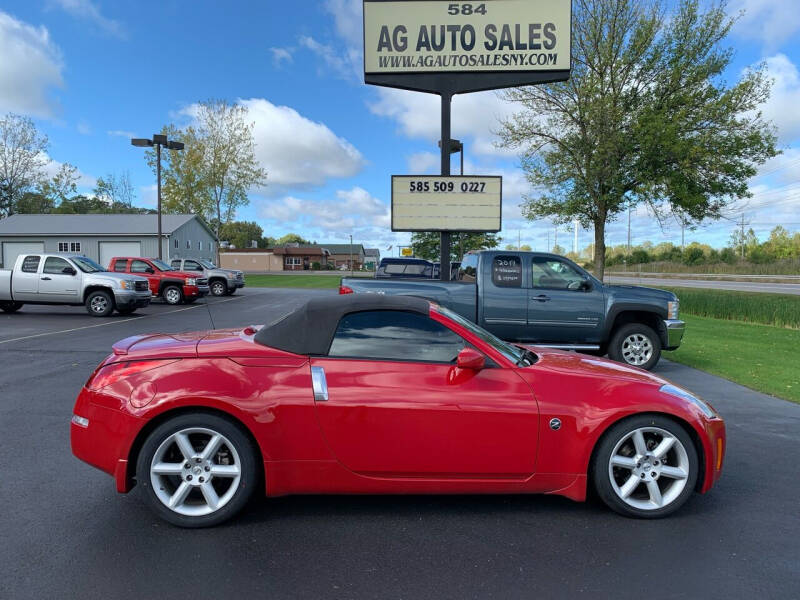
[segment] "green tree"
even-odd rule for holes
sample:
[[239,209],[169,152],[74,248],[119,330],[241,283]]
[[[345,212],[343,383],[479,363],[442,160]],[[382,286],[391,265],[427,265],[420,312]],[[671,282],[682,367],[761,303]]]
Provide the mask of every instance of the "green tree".
[[55,203],[51,197],[38,191],[34,192],[27,192],[17,201],[16,208],[16,212],[20,214],[50,214],[55,208]]
[[52,179],[44,181],[40,185],[40,192],[50,198],[55,205],[62,203],[70,197],[75,196],[77,192],[78,172],[78,168],[68,163],[63,163]]
[[276,240],[274,245],[279,247],[281,246],[285,246],[288,244],[298,244],[302,246],[306,246],[312,243],[296,233],[289,233],[281,237]]
[[751,228],[745,233],[743,235],[741,230],[737,228],[731,234],[729,243],[732,248],[736,250],[740,257],[744,257],[752,252],[760,246],[759,241],[753,229]]
[[47,136],[39,133],[31,118],[9,113],[0,120],[0,218],[16,213],[17,204],[26,194],[32,192],[45,179],[44,168],[48,162],[46,153],[49,145]]
[[788,231],[782,226],[776,226],[771,232],[768,239],[764,244],[764,251],[769,255],[777,259],[783,259],[792,257],[793,253],[792,238]]
[[[470,233],[458,232],[451,234],[451,261],[460,261],[466,252],[497,248],[501,240],[496,233]],[[436,262],[440,261],[440,234],[436,232],[417,232],[412,234],[411,243],[415,256]]]
[[129,172],[125,171],[118,176],[111,172],[104,177],[98,177],[93,193],[109,205],[111,212],[122,212],[132,208],[135,196],[134,190],[130,180]]
[[246,248],[251,247],[251,242],[256,241],[260,247],[264,247],[262,242],[263,236],[263,230],[256,222],[237,221],[233,221],[228,223],[223,223],[220,229],[220,239],[231,242],[237,248]]
[[576,0],[573,4],[573,69],[570,81],[507,90],[504,97],[520,104],[523,110],[501,124],[501,145],[519,149],[527,179],[535,191],[524,197],[523,212],[528,219],[551,218],[560,224],[578,219],[584,227],[594,226],[594,272],[600,278],[604,272],[606,224],[630,205],[645,203],[655,211],[678,210],[689,219],[717,218],[729,200],[748,196],[748,179],[756,174],[756,167],[777,154],[775,128],[763,119],[758,107],[768,99],[771,84],[763,65],[744,72],[736,83],[729,87],[723,77],[732,61],[733,51],[722,46],[736,19],[727,16],[725,2],[712,5],[702,13],[699,0],[681,0],[673,14],[665,15],[665,0]]

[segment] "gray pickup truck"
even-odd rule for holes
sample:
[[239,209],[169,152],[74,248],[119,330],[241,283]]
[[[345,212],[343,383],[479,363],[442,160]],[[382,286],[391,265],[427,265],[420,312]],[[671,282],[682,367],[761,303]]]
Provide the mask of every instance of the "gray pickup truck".
[[568,259],[553,254],[511,251],[484,251],[466,255],[453,281],[343,278],[339,293],[374,293],[421,296],[451,309],[504,339],[511,341],[608,355],[615,360],[650,370],[658,362],[662,349],[672,350],[680,346],[686,324],[678,319],[679,305],[677,297],[671,292],[643,287],[606,285]]
[[109,316],[115,309],[122,315],[132,314],[136,309],[148,306],[152,298],[147,278],[133,275],[109,272],[89,258],[78,255],[47,253],[20,254],[12,270],[0,270],[0,310],[9,313],[16,312],[25,304],[64,305],[84,305],[90,315],[101,317]]
[[215,296],[232,295],[239,289],[245,287],[244,275],[242,271],[219,268],[214,264],[207,260],[201,259],[173,259],[169,265],[178,271],[203,273],[207,279],[211,294]]

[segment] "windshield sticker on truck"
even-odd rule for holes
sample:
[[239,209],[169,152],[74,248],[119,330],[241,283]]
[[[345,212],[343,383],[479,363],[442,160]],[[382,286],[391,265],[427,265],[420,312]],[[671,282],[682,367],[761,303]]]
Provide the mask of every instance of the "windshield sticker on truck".
[[516,287],[518,288],[522,286],[522,272],[521,261],[519,257],[511,256],[498,256],[494,258],[492,268],[492,280],[495,285],[499,287]]

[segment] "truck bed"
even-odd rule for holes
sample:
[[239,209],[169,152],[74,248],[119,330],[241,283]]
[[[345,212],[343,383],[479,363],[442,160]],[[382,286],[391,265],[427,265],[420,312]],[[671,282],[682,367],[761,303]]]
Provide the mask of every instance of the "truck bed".
[[424,278],[395,279],[343,278],[341,284],[351,289],[357,293],[388,293],[392,295],[405,295],[421,297],[433,301],[454,311],[473,322],[477,322],[478,317],[477,288],[476,283],[462,282],[445,282]]

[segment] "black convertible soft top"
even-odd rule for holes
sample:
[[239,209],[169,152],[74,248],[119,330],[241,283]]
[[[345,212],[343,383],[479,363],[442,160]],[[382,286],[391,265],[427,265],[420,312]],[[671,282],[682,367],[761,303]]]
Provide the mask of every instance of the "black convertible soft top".
[[430,314],[430,301],[421,298],[408,296],[388,296],[377,294],[349,294],[314,298],[281,319],[260,329],[254,337],[255,343],[302,355],[326,355],[329,349],[339,322],[344,315],[356,312],[384,310],[394,310],[416,312],[426,315]]

